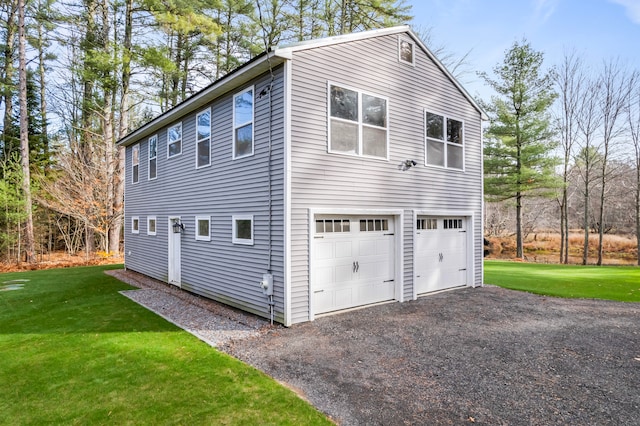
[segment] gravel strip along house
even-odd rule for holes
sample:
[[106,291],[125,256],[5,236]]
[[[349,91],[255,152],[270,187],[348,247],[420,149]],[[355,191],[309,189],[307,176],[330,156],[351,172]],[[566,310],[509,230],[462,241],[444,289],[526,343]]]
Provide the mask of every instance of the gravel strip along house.
[[191,292],[288,325],[314,320],[317,315],[388,301],[405,302],[437,290],[482,285],[482,148],[481,123],[486,117],[474,100],[406,25],[309,41],[270,49],[173,108],[122,138],[117,144],[126,147],[125,267]]

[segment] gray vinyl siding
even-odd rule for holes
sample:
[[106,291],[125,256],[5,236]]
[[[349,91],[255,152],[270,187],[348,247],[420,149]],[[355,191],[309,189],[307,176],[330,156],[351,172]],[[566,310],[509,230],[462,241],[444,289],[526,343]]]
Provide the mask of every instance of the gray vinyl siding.
[[[254,81],[254,156],[232,160],[232,115],[233,95],[249,86],[245,85],[210,102],[212,117],[211,166],[196,169],[196,139],[195,118],[205,107],[191,111],[182,118],[182,154],[167,159],[167,128],[178,121],[173,122],[158,132],[157,180],[148,181],[148,137],[142,140],[140,146],[140,183],[131,184],[131,145],[127,146],[125,217],[125,260],[127,268],[166,282],[168,271],[168,216],[180,216],[186,228],[181,238],[181,280],[183,289],[264,316],[270,315],[268,301],[259,286],[263,274],[270,269],[274,276],[275,320],[284,322],[284,97],[282,67],[275,70],[276,79],[272,93],[271,164],[269,169],[269,94],[259,95],[272,78],[267,73]],[[254,215],[254,246],[249,246],[232,243],[232,215]],[[211,216],[211,241],[195,241],[195,216]],[[148,236],[146,232],[146,218],[149,214],[157,217],[157,236]],[[131,234],[131,216],[140,216],[140,234]],[[269,225],[271,225],[271,265],[269,265]],[[271,221],[269,215],[269,180],[271,184]]]
[[[307,321],[309,317],[309,257],[308,212],[310,208],[371,209],[401,209],[405,211],[403,230],[403,299],[410,300],[413,296],[413,210],[454,210],[475,212],[474,256],[475,286],[482,283],[482,231],[481,114],[417,45],[415,67],[398,62],[398,35],[386,35],[381,37],[297,51],[293,55],[291,91],[291,257],[292,323]],[[327,81],[388,98],[389,140],[389,161],[327,153]],[[424,110],[464,121],[465,171],[460,171],[428,167],[424,163]],[[399,170],[398,165],[407,158],[417,161],[418,165],[405,172]]]

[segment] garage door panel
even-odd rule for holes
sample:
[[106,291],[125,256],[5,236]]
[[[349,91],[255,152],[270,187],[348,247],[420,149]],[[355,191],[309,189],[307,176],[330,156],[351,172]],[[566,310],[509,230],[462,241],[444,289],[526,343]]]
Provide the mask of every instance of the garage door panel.
[[[466,272],[467,264],[467,235],[465,231],[466,219],[454,218],[438,218],[432,217],[427,219],[431,225],[431,229],[417,231],[415,247],[416,293],[418,294],[441,290],[453,287],[466,285],[467,276]],[[448,228],[444,227],[445,221]]]
[[[395,252],[394,248],[395,240],[393,233],[393,217],[382,218],[352,217],[350,226],[344,226],[346,218],[324,216],[322,226],[316,227],[313,243],[315,244],[312,262],[314,309],[316,314],[389,300],[395,298],[394,264]],[[342,232],[326,232],[318,236],[318,229],[327,229],[327,224],[340,222]]]
[[353,255],[353,241],[336,241],[335,244],[335,258],[351,258]]

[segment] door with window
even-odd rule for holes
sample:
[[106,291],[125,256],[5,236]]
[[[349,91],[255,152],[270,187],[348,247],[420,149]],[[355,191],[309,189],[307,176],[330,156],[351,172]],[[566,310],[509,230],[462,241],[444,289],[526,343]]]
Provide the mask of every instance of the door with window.
[[393,217],[329,216],[316,216],[314,220],[312,271],[312,292],[314,313],[318,314],[395,299],[395,238]]
[[179,216],[169,217],[168,222],[168,283],[181,287],[181,232],[174,232],[174,230],[180,231],[180,228],[175,228],[173,224],[180,223],[181,218]]
[[415,252],[416,294],[436,291],[454,287],[467,285],[467,222],[465,217],[426,217],[419,216],[416,225],[416,239]]

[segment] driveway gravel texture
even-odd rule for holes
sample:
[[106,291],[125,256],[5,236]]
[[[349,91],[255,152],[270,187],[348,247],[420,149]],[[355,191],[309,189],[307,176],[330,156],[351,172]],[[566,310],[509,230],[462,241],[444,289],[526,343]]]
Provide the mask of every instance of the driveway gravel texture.
[[445,292],[402,303],[390,303],[318,318],[314,321],[286,328],[275,327],[246,338],[225,342],[219,348],[265,372],[293,389],[340,425],[470,424],[509,425],[640,425],[640,304],[590,300],[558,299],[486,286]]

